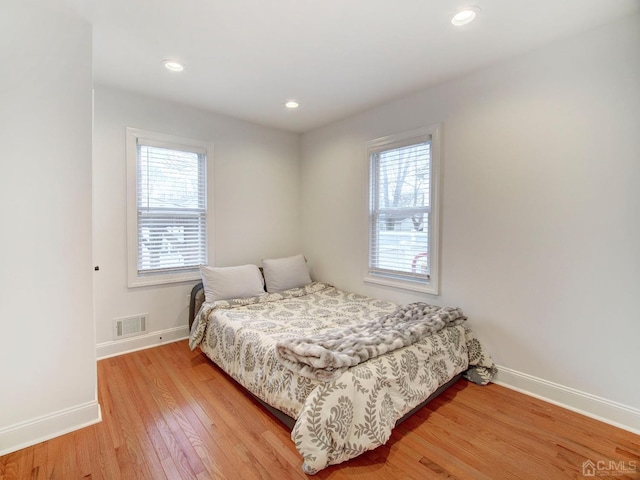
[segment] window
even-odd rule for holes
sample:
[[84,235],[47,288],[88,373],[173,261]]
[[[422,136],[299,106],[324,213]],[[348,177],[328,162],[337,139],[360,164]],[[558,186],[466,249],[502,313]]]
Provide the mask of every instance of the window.
[[366,281],[434,294],[438,294],[438,224],[439,128],[435,126],[375,140],[369,143],[369,206],[368,265]]
[[213,151],[210,145],[199,141],[128,128],[127,135],[128,199],[129,287],[183,281],[199,278],[199,265],[207,263],[207,173],[208,153]]

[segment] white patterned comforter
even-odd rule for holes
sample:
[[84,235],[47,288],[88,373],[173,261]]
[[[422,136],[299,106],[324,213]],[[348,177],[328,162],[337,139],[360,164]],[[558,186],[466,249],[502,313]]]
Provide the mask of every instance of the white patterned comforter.
[[311,336],[325,329],[348,326],[393,312],[397,308],[396,304],[342,291],[326,284],[314,282],[306,287],[244,299],[204,303],[192,326],[190,341],[191,350],[199,346],[207,356],[253,394],[297,420],[292,432],[292,438],[304,461],[302,468],[306,473],[313,474],[329,465],[340,463],[386,443],[397,420],[427,398],[439,387],[461,372],[469,379],[477,383],[486,384],[496,371],[493,362],[471,331],[462,325],[448,327],[411,345],[367,361],[351,368],[334,380],[322,382],[303,377],[283,365],[276,357],[276,342],[296,336]]

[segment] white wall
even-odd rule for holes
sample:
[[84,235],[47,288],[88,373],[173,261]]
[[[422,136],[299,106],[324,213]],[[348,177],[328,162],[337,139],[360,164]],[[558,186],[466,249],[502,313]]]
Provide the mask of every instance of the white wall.
[[[575,37],[455,81],[411,95],[304,135],[302,142],[301,184],[304,253],[312,259],[315,276],[341,287],[401,302],[419,299],[464,307],[472,327],[488,345],[497,363],[518,374],[532,375],[534,384],[557,388],[560,401],[578,391],[576,402],[594,400],[612,407],[614,401],[631,408],[624,419],[640,432],[640,384],[637,380],[640,361],[640,76],[640,16],[631,18]],[[365,191],[367,140],[441,122],[443,127],[442,170],[441,297],[412,295],[363,283],[363,264],[352,259],[366,248]]]
[[91,124],[92,118],[91,27],[82,20],[65,17],[28,6],[22,1],[3,0],[0,10],[0,160],[0,200],[2,233],[0,240],[0,455],[18,448],[98,420],[99,412],[96,395],[96,365],[94,325],[92,315],[91,220]]
[[[300,244],[299,215],[299,135],[256,125],[209,112],[101,86],[95,88],[95,107],[93,191],[94,207],[94,261],[100,268],[95,277],[95,312],[99,355],[106,355],[159,342],[160,333],[164,341],[187,334],[187,296],[195,282],[151,287],[127,288],[125,127],[132,127],[209,141],[214,143],[213,168],[208,171],[214,183],[214,195],[209,201],[215,233],[209,244],[210,262],[220,266],[254,263],[259,264],[261,259],[298,253]],[[122,342],[117,345],[112,344],[112,319],[149,312],[151,336]]]

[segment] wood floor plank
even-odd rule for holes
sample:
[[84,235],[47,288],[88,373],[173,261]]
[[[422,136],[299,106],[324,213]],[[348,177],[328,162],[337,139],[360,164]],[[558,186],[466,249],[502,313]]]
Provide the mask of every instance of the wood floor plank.
[[[198,391],[194,384],[182,374],[182,382],[179,382],[180,388],[191,406],[191,410],[190,414],[196,417],[199,421],[189,420],[200,429],[199,434],[213,442],[221,446],[228,442],[231,433],[234,433],[233,437],[237,443],[242,443],[244,437],[240,432],[234,431],[233,426],[225,423],[220,418],[216,411],[216,404],[210,402],[209,398],[216,398]],[[236,464],[238,457],[227,455],[216,457],[216,462],[221,464],[222,471],[226,470]],[[253,410],[251,415],[256,421],[254,425],[266,424],[260,421],[260,410]],[[176,372],[170,368],[165,369],[175,378]],[[225,435],[219,435],[220,431],[225,431]],[[248,462],[253,462],[253,459],[249,459]],[[218,421],[213,419],[218,416]],[[265,430],[259,426],[260,430]],[[206,456],[210,456],[209,451]],[[254,478],[259,478],[258,474]]]
[[65,436],[64,435],[53,440],[46,441],[48,448],[48,458],[46,474],[46,478],[52,480],[63,480],[64,478],[63,473],[64,449],[67,444]]
[[480,387],[462,380],[396,429],[387,444],[348,462],[326,468],[311,478],[301,471],[302,459],[290,438],[290,432],[199,351],[190,351],[186,340],[98,362],[98,389],[103,418],[101,423],[4,456],[0,457],[0,480],[64,479],[147,480],[217,479],[270,480],[314,478],[319,480],[440,479],[481,480],[582,478],[582,463],[586,460],[611,462],[612,468],[638,466],[635,470],[602,472],[615,479],[640,479],[640,436],[496,385]]
[[157,446],[151,439],[145,424],[142,419],[144,415],[144,409],[139,400],[137,385],[131,381],[131,377],[126,362],[121,362],[118,367],[119,379],[113,382],[114,391],[119,398],[113,400],[122,415],[123,424],[122,429],[125,434],[127,448],[134,470],[139,472],[143,478],[152,478],[160,480],[166,478],[160,462]]
[[38,444],[33,447],[33,463],[31,476],[31,480],[41,480],[45,478],[46,466],[48,458],[48,450],[46,441]]
[[[157,385],[155,379],[151,378],[145,366],[148,362],[144,356],[138,355],[140,358],[138,374],[134,383],[148,393],[137,397],[145,406],[151,414],[153,426],[150,423],[150,428],[155,428],[164,445],[162,451],[158,457],[161,459],[161,465],[165,472],[173,467],[180,472],[180,478],[196,479],[196,474],[192,469],[187,457],[181,446],[180,438],[176,438],[174,434],[175,426],[173,430],[168,422],[172,422],[171,413],[162,400],[162,396],[157,390]],[[123,358],[123,362],[129,361],[129,358]],[[171,460],[167,459],[167,453]]]
[[84,469],[80,467],[83,463],[81,458],[78,458],[78,432],[73,432],[64,436],[65,437],[65,443],[63,443],[63,452],[64,457],[63,466],[63,473],[62,478],[66,479],[70,478],[79,477],[87,475],[91,475],[91,469],[88,470],[83,474]]
[[19,463],[20,458],[24,455],[24,452],[20,451],[3,456],[2,467],[0,470],[1,475],[0,480],[12,480],[20,478]]
[[78,476],[81,478],[90,478],[93,480],[102,480],[104,477],[100,474],[99,470],[94,470],[92,458],[93,452],[97,451],[96,438],[89,429],[82,429],[74,432],[74,443],[76,454]]
[[[173,375],[177,375],[181,379],[178,383],[183,391],[191,408],[200,421],[201,427],[204,431],[202,438],[206,438],[210,449],[216,453],[215,462],[225,471],[232,471],[241,460],[251,465],[254,459],[235,456],[227,447],[232,444],[242,443],[242,437],[237,435],[239,432],[233,428],[233,422],[230,426],[222,420],[217,403],[218,395],[212,395],[206,386],[208,382],[193,383],[189,375],[185,375],[178,371],[167,368]],[[260,478],[257,471],[246,470],[247,479]],[[211,444],[217,448],[211,449]],[[207,455],[212,455],[209,451]]]
[[[156,377],[162,377],[170,396],[180,402],[180,408],[174,407],[176,420],[198,457],[204,469],[195,475],[199,478],[203,476],[212,479],[225,479],[224,471],[219,468],[218,464],[224,461],[224,456],[216,455],[216,450],[208,447],[212,440],[207,429],[201,422],[200,418],[193,410],[200,410],[189,390],[181,386],[183,378],[176,378],[175,371],[169,368],[171,364],[164,363],[162,356],[154,355],[154,351],[147,351],[147,356],[151,360],[148,367]],[[232,463],[228,462],[227,467],[231,467]],[[205,422],[208,420],[205,415]]]
[[391,441],[402,443],[402,448],[413,453],[414,460],[433,472],[441,470],[447,475],[459,478],[490,479],[483,472],[493,467],[477,448],[469,448],[476,443],[468,443],[464,437],[459,443],[457,436],[441,423],[431,422],[430,428],[425,431],[421,428],[414,428],[410,431],[393,433]]
[[520,458],[520,462],[510,467],[513,474],[523,474],[529,471],[530,465],[553,455],[554,451],[536,437],[523,436],[519,438],[520,432],[514,431],[507,427],[499,421],[493,421],[489,428],[478,428],[469,436],[460,426],[475,422],[477,416],[460,402],[456,402],[457,406],[462,407],[451,413],[438,411],[433,414],[438,419],[438,423],[430,432],[434,437],[434,441],[440,442],[443,436],[450,436],[450,444],[452,448],[464,453],[473,455],[473,460],[468,461],[469,464],[482,465],[487,470],[491,464],[497,468],[505,467],[505,458],[515,457]]
[[[300,469],[295,472],[289,471],[285,474],[282,470],[286,469],[286,465],[279,463],[279,454],[273,452],[270,446],[262,441],[260,435],[267,424],[273,429],[282,431],[282,426],[277,424],[275,419],[271,418],[262,408],[256,405],[246,394],[236,395],[237,387],[225,376],[220,376],[215,382],[211,381],[206,383],[206,394],[216,399],[216,413],[219,419],[215,426],[225,430],[237,456],[246,466],[248,475],[252,472],[260,478],[297,478],[301,473]],[[227,398],[235,398],[236,402],[228,402]],[[289,444],[289,448],[294,449],[293,444]],[[300,466],[302,462],[300,457]]]
[[[506,441],[510,441],[516,436],[524,440],[528,439],[539,443],[544,441],[550,449],[560,447],[573,452],[582,456],[582,462],[597,455],[604,455],[613,458],[615,454],[616,444],[612,439],[618,429],[586,417],[582,417],[580,422],[575,422],[575,414],[567,417],[567,413],[574,413],[564,409],[552,418],[541,417],[535,414],[545,406],[538,403],[532,404],[523,412],[507,402],[499,402],[500,410],[490,409],[491,402],[486,401],[470,403],[466,398],[461,398],[459,402],[467,405],[474,418],[478,415],[491,414],[495,422],[502,427],[501,432]],[[487,391],[481,391],[482,395],[487,395],[497,385],[491,385]],[[523,445],[529,452],[532,445]],[[499,394],[506,389],[498,389]],[[574,421],[567,421],[571,417]]]
[[119,469],[123,478],[128,479],[143,478],[139,469],[142,461],[140,454],[136,433],[132,428],[130,419],[126,406],[130,401],[125,390],[121,386],[124,381],[121,370],[120,363],[114,361],[114,359],[108,359],[104,370],[108,380],[108,392],[110,395],[110,430],[116,443],[115,450],[116,456]]

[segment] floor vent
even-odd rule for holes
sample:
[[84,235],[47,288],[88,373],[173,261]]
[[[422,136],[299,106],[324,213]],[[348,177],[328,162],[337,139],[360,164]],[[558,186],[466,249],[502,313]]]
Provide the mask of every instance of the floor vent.
[[148,314],[143,314],[134,316],[114,319],[114,338],[121,338],[139,335],[145,333],[147,328]]

